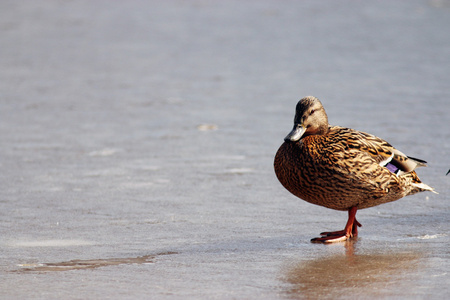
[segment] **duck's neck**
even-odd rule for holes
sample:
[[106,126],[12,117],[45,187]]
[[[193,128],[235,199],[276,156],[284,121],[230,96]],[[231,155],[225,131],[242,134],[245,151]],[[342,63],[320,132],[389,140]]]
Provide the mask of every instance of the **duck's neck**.
[[330,127],[327,123],[326,125],[324,125],[320,127],[319,128],[316,134],[319,135],[327,135],[330,129]]

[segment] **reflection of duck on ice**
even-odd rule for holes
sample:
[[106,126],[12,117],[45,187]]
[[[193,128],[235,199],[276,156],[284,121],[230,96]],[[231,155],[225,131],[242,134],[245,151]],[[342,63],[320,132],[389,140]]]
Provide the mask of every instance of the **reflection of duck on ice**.
[[358,254],[356,249],[353,249],[353,240],[345,242],[346,255],[323,255],[313,259],[303,260],[296,263],[290,263],[286,268],[283,279],[289,284],[287,292],[294,299],[338,299],[351,297],[356,299],[403,298],[414,298],[417,294],[417,290],[408,288],[420,269],[423,256],[420,252],[414,252],[410,248],[384,251],[377,250],[373,252],[365,250]]

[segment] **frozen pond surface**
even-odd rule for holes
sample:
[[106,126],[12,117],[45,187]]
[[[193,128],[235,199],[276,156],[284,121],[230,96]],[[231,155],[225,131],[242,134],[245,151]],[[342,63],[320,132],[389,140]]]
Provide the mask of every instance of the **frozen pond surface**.
[[[442,299],[450,294],[449,208],[450,176],[445,176],[450,166],[450,2],[445,0],[415,1],[102,1],[1,1],[0,6],[0,215],[0,299],[244,299],[385,298]],[[381,136],[405,153],[428,161],[429,168],[418,169],[419,176],[441,194],[424,193],[358,212],[358,220],[363,224],[358,241],[330,245],[312,244],[308,241],[322,231],[343,229],[347,214],[313,206],[292,196],[278,183],[273,171],[273,156],[292,126],[296,101],[309,94],[321,98],[332,124],[350,127]]]

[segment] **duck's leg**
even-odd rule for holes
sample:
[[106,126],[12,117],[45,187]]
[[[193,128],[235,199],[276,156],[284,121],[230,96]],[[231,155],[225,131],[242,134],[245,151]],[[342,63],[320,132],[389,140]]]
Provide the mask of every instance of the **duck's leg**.
[[324,243],[339,242],[344,241],[350,238],[355,237],[358,235],[357,227],[361,227],[361,225],[356,219],[357,207],[353,207],[348,210],[348,215],[349,215],[347,223],[344,229],[339,231],[329,232],[324,232],[320,234],[322,236],[319,238],[313,238],[310,242],[320,242]]

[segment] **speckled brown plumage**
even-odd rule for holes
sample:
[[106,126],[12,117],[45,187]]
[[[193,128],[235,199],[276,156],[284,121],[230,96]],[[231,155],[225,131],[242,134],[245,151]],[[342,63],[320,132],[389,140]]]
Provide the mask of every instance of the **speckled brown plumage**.
[[[356,225],[359,224],[354,217],[357,209],[362,209],[397,200],[405,196],[424,191],[434,191],[431,187],[421,182],[414,169],[419,166],[426,166],[424,161],[408,157],[385,141],[373,135],[347,128],[337,126],[329,127],[328,119],[322,105],[318,99],[313,97],[306,97],[297,104],[294,129],[286,138],[275,156],[274,165],[276,175],[282,185],[293,194],[302,199],[314,204],[337,210],[350,210],[354,207],[353,220],[350,228],[346,228],[345,237],[339,236],[338,240],[344,240],[357,234]],[[336,241],[332,235],[318,240],[325,242]],[[387,164],[392,169],[395,173],[388,169]]]

